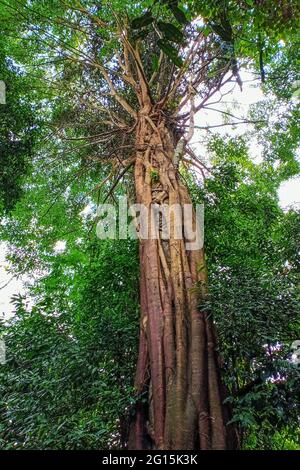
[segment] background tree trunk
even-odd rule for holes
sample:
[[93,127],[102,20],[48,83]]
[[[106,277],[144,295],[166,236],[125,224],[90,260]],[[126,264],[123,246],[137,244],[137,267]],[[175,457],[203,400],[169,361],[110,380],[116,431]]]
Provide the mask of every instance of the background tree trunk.
[[[235,448],[236,444],[233,430],[225,424],[230,419],[227,410],[223,404],[224,397],[220,380],[218,362],[215,349],[216,341],[212,319],[199,309],[200,299],[205,295],[206,285],[206,276],[204,250],[200,249],[188,251],[184,239],[176,239],[171,229],[170,240],[156,239],[140,239],[140,255],[141,277],[140,283],[141,299],[141,322],[139,355],[135,383],[138,395],[134,418],[130,429],[129,447],[133,449],[222,449]],[[135,182],[137,202],[143,204],[150,210],[151,204],[178,204],[182,207],[191,202],[186,186],[181,183],[174,159],[176,142],[162,115],[154,112],[141,115],[138,122],[136,139],[137,153],[135,168]]]

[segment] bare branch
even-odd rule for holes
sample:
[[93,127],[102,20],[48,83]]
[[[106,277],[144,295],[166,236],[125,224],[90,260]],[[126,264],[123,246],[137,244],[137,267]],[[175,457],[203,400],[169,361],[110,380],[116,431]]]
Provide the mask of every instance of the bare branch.
[[135,119],[137,119],[137,114],[136,112],[122,96],[118,94],[114,86],[112,81],[109,76],[107,71],[106,70],[101,64],[94,62],[93,63],[101,72],[103,76],[108,84],[110,91],[111,96]]
[[182,78],[186,72],[194,57],[197,51],[196,47],[199,43],[202,38],[204,34],[200,33],[194,41],[190,49],[187,54],[187,56],[181,68],[180,69],[178,74],[171,89],[167,93],[163,99],[161,105],[160,103],[161,108],[166,102],[171,100],[175,94],[179,85],[180,85]]
[[106,28],[108,27],[107,23],[106,23],[97,16],[90,13],[87,9],[83,7],[79,1],[77,0],[72,4],[70,4],[62,0],[59,1],[68,8],[74,11],[78,11],[85,14],[87,16],[91,19],[93,23],[102,28]]
[[[188,165],[191,165],[195,167],[200,171],[203,178],[204,180],[205,178],[205,174],[202,168],[197,163],[197,162],[189,160],[186,158],[182,158],[182,162],[186,163]],[[187,171],[189,169],[187,165]]]
[[206,108],[204,109],[209,110],[221,113],[222,114],[229,116],[235,119],[245,121],[246,119],[247,118],[243,118],[236,116],[229,112],[215,108],[213,108],[207,105],[204,105],[203,108]]
[[192,160],[202,167],[208,172],[211,173],[211,171],[197,156],[191,148],[190,146],[187,146],[186,151]]
[[159,73],[161,66],[164,55],[163,51],[161,51],[159,57],[157,68],[158,69],[154,71],[149,81],[149,86],[151,86],[154,81],[157,77]]
[[108,192],[103,201],[103,205],[104,204],[113,192],[116,187],[121,179],[127,172],[130,169],[134,162],[136,157],[132,157],[129,164],[125,167],[117,177],[115,181],[112,185]]
[[[265,123],[268,121],[264,120],[245,120],[243,121],[235,122],[220,124],[216,125],[204,126],[195,126],[196,129],[208,130],[212,128],[217,128],[227,126],[233,126],[241,124],[248,124]],[[183,126],[186,127],[188,126]]]

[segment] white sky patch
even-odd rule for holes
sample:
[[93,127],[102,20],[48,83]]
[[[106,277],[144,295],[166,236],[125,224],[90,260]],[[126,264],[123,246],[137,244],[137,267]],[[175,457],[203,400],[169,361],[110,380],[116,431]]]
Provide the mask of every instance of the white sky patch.
[[[223,86],[220,92],[216,93],[206,104],[206,108],[200,111],[195,118],[195,125],[201,127],[212,126],[211,131],[224,135],[228,133],[232,136],[240,135],[250,128],[254,128],[248,123],[240,123],[235,126],[228,125],[222,126],[226,117],[226,123],[236,123],[247,119],[248,112],[251,105],[264,99],[264,96],[257,82],[253,81],[253,77],[250,72],[245,71],[240,73],[243,84],[243,88],[242,92],[237,84],[228,83]],[[203,137],[203,131],[195,129],[195,133],[192,142],[196,142]],[[224,114],[224,112],[229,112],[232,116]],[[220,97],[220,102],[216,103]]]
[[66,245],[67,245],[66,241],[60,240],[58,240],[55,244],[53,248],[55,254],[59,254],[63,253],[66,249]]
[[95,208],[93,204],[92,203],[88,203],[84,208],[79,214],[84,219],[91,215],[95,212]]
[[[225,94],[233,88],[233,83],[226,84],[222,89],[223,98],[219,103],[208,105],[214,109],[200,111],[195,118],[195,126],[203,127],[220,125],[224,123],[224,116],[226,116],[226,122],[237,122],[239,121],[218,111],[227,111],[238,118],[246,119],[251,105],[263,100],[266,98],[263,94],[258,81],[253,81],[253,75],[248,71],[244,71],[240,73],[243,84],[242,92],[236,84],[233,90],[227,95]],[[284,209],[291,207],[300,207],[300,175],[282,183],[278,192],[280,206]],[[250,129],[254,129],[253,125],[247,123],[234,126],[227,126],[211,128],[211,132],[223,135],[229,134],[233,137],[241,135]],[[206,152],[205,145],[202,144],[203,140],[203,130],[196,129],[191,143],[204,163],[207,163]],[[263,162],[262,147],[253,135],[248,143],[249,151],[252,158],[255,163]],[[217,94],[209,100],[208,103],[214,102],[218,100],[218,94]]]
[[299,208],[300,210],[300,176],[291,179],[282,183],[279,189],[278,195],[279,195],[280,204],[283,209],[287,209],[292,206],[294,209]]

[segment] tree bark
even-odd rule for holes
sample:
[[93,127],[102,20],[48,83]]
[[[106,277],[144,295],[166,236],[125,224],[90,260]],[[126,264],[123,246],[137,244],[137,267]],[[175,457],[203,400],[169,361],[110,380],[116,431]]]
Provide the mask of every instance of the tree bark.
[[[216,338],[212,319],[199,308],[201,297],[205,296],[207,282],[203,249],[186,250],[186,239],[176,239],[172,227],[169,240],[158,239],[140,239],[140,257],[141,275],[140,279],[141,309],[140,343],[135,385],[137,392],[137,402],[129,436],[129,449],[162,449],[167,450],[224,449],[235,448],[236,443],[234,430],[225,424],[229,421],[228,411],[223,403],[225,397],[220,378],[216,346]],[[152,109],[140,113],[137,126],[136,137],[137,153],[135,167],[135,185],[137,202],[144,205],[149,211],[153,204],[183,205],[191,203],[187,187],[181,182],[174,158],[177,143],[162,114]]]

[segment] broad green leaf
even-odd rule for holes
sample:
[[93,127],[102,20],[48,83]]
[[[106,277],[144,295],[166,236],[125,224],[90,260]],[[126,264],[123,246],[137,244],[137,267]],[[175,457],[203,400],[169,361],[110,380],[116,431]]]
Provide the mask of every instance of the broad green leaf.
[[187,19],[185,14],[178,6],[174,4],[170,4],[169,7],[177,21],[181,24],[184,25],[188,23],[188,19]]
[[183,62],[181,58],[178,54],[177,50],[168,42],[164,40],[158,40],[157,45],[158,43],[158,46],[170,59],[176,66],[181,67],[183,64]]
[[152,60],[152,68],[153,72],[157,71],[158,70],[159,60],[158,56],[157,55],[153,55]]
[[131,24],[131,28],[134,29],[139,29],[144,27],[147,26],[152,23],[154,19],[151,12],[149,11],[140,17],[134,19]]
[[184,40],[184,36],[182,32],[179,28],[170,23],[162,22],[158,22],[157,25],[161,32],[163,32],[166,39],[179,44],[182,44]]
[[146,29],[144,29],[140,31],[132,36],[132,39],[135,41],[140,39],[141,40],[145,39],[148,35],[150,31]]

